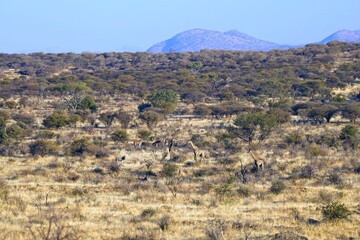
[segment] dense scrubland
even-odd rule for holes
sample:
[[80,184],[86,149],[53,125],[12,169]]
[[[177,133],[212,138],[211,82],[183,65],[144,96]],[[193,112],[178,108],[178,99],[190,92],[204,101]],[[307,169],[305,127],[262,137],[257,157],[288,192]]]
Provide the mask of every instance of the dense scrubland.
[[326,45],[308,45],[303,48],[265,52],[219,51],[162,54],[142,53],[122,53],[0,54],[0,239],[359,239],[360,211],[360,160],[359,156],[360,78],[360,43],[331,42]]

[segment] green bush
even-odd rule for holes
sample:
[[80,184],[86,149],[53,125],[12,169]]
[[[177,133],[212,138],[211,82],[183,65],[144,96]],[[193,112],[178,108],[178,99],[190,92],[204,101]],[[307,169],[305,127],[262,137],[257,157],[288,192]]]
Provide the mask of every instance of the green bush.
[[0,118],[0,144],[3,144],[7,142],[6,124],[6,121],[4,119]]
[[154,107],[163,109],[167,112],[172,112],[176,107],[176,105],[178,101],[178,96],[174,91],[170,90],[159,90],[161,91],[154,92],[150,94],[147,98],[148,100]]
[[285,183],[279,180],[278,180],[274,182],[273,182],[270,188],[270,192],[276,194],[278,194],[281,193],[284,189],[285,191],[286,185],[284,184]]
[[80,103],[79,108],[83,110],[84,110],[88,109],[92,111],[90,112],[96,112],[98,107],[96,103],[94,98],[90,96],[86,96]]
[[144,140],[145,140],[149,139],[152,133],[150,133],[152,132],[145,129],[141,129],[143,130],[139,130],[137,136]]
[[129,139],[129,135],[128,134],[125,130],[117,129],[119,130],[115,130],[111,135],[111,139],[114,141],[120,142],[124,142],[128,140]]
[[39,156],[43,157],[51,153],[55,153],[58,149],[57,145],[56,145],[52,142],[44,140],[38,140],[34,142],[30,144],[29,143],[30,154],[34,156]]
[[70,144],[69,149],[69,154],[72,156],[80,156],[88,154],[94,154],[96,151],[96,146],[92,143],[86,138],[82,138],[82,139],[75,140]]
[[179,170],[177,165],[170,163],[166,163],[163,167],[162,171],[163,175],[165,175],[167,177],[173,177],[177,175],[178,171]]
[[66,114],[62,111],[57,111],[47,117],[43,120],[43,125],[47,128],[61,128],[61,127],[69,125],[71,122],[71,121],[67,114]]
[[322,207],[322,211],[323,217],[327,220],[338,220],[347,218],[351,213],[351,212],[344,204],[337,202],[332,202]]
[[154,111],[149,110],[145,112],[144,112],[139,115],[139,118],[145,122],[149,128],[155,127],[157,124],[162,118],[160,114]]

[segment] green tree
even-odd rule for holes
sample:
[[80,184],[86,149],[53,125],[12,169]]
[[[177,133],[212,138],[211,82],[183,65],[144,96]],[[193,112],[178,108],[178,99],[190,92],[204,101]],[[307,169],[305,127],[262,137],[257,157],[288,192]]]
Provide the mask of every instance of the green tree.
[[281,123],[277,121],[276,116],[270,113],[265,113],[261,112],[255,113],[243,112],[238,115],[234,121],[233,125],[227,129],[231,135],[232,134],[249,144],[249,148],[256,140],[258,144],[264,140],[270,135],[272,131],[278,127]]
[[178,96],[174,91],[170,90],[161,90],[152,93],[147,97],[148,101],[153,105],[151,106],[165,110],[166,112],[170,112],[174,110],[178,101]]
[[78,109],[80,106],[81,102],[85,99],[86,95],[86,94],[90,89],[85,83],[81,82],[72,82],[64,84],[63,84],[57,87],[57,91],[58,90],[64,94],[65,102],[68,108],[74,110]]
[[196,74],[200,71],[203,66],[203,63],[199,61],[194,61],[196,62],[191,62],[187,64],[187,67],[195,74]]

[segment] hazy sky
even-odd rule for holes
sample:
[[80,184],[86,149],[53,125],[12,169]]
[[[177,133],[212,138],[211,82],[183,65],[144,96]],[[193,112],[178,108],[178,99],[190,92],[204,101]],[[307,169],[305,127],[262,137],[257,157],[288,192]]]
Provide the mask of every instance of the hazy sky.
[[360,29],[360,0],[0,0],[0,52],[10,53],[29,52],[77,52],[90,51],[94,52],[117,51],[145,51],[155,43],[167,39],[180,32],[195,28],[203,28],[211,30],[225,31],[235,29],[254,37],[282,44],[300,44],[320,41],[337,30],[344,29],[353,30]]

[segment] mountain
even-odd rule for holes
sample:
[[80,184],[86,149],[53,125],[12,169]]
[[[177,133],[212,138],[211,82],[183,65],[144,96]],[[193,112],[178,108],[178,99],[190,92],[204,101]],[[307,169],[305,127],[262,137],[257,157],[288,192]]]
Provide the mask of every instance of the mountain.
[[246,34],[242,33],[237,30],[232,30],[222,33],[223,32],[201,29],[193,29],[186,31],[182,32],[167,40],[156,44],[147,50],[149,52],[190,52],[199,51],[203,49],[224,50],[245,50],[264,51],[268,51],[272,49],[279,49],[288,48],[288,46],[284,46],[271,42],[258,39]]
[[341,30],[334,33],[329,36],[320,42],[320,43],[325,44],[331,41],[335,41],[348,42],[360,42],[360,29],[358,30],[353,31],[347,30]]

